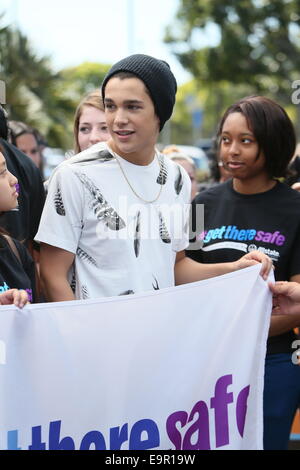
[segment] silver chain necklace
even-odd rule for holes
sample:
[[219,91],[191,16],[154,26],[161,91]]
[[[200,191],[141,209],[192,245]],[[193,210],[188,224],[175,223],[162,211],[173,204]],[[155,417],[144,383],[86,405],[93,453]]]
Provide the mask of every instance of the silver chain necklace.
[[[149,204],[152,203],[156,202],[159,198],[161,194],[163,186],[163,183],[160,184],[160,188],[158,193],[156,197],[152,200],[147,200],[141,197],[135,190],[131,184],[119,160],[119,158],[114,151],[110,148],[110,150],[114,156],[126,181],[128,185],[136,197],[145,203]],[[157,155],[157,151],[155,151],[155,155],[158,161],[160,172],[162,169],[162,165],[160,160]]]

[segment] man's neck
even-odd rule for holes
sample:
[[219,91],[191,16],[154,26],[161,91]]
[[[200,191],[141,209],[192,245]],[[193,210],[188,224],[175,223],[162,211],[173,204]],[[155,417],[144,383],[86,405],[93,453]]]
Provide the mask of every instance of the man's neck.
[[133,164],[142,166],[146,166],[150,164],[154,160],[156,151],[154,146],[150,148],[146,148],[139,152],[126,153],[121,151],[115,144],[113,140],[112,139],[108,141],[107,140],[107,144],[111,150],[121,157],[125,160]]

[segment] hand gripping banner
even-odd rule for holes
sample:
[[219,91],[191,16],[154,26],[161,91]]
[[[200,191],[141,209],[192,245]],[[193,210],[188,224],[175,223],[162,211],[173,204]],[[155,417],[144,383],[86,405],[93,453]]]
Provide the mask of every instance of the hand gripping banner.
[[148,293],[103,299],[30,305],[21,310],[11,306],[0,306],[0,448],[40,450],[70,449],[191,450],[214,449],[262,449],[262,406],[264,363],[271,308],[271,297],[266,282],[259,276],[260,265],[208,280]]

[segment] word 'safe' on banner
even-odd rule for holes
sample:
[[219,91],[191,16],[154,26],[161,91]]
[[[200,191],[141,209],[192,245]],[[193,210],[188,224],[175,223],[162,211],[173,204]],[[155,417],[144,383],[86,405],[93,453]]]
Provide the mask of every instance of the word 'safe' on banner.
[[264,363],[271,308],[271,296],[267,284],[259,275],[260,265],[204,281],[142,294],[91,300],[30,305],[21,310],[11,306],[0,306],[0,449],[125,449],[136,450],[258,449],[262,449],[262,406]]

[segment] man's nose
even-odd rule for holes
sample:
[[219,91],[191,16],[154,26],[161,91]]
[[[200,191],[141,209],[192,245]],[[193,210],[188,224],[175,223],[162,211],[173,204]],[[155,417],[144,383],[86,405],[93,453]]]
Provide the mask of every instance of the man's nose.
[[115,123],[122,124],[127,123],[128,121],[128,115],[125,109],[120,108],[116,111],[115,118]]

